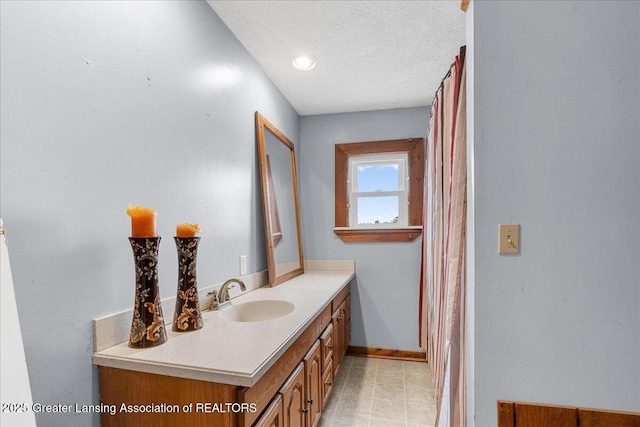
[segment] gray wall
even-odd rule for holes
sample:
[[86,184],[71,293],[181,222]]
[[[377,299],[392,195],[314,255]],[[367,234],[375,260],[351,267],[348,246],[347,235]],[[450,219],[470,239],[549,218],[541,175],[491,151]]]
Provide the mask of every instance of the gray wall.
[[309,259],[351,259],[356,261],[356,280],[352,287],[352,336],[351,345],[418,351],[418,308],[421,238],[409,243],[345,243],[334,234],[334,145],[339,143],[420,137],[426,137],[428,124],[429,111],[427,107],[302,117],[300,123],[301,154],[300,189],[301,208],[304,213],[302,222],[305,257]]
[[[158,232],[163,238],[160,251],[160,296],[173,296],[177,274],[177,258],[172,237],[179,222],[199,222],[203,228],[198,265],[199,283],[205,287],[239,274],[239,255],[248,255],[249,274],[266,268],[255,146],[254,111],[259,110],[296,144],[299,136],[299,116],[205,2],[176,1],[104,2],[1,2],[1,213],[7,229],[10,255],[34,401],[47,404],[98,403],[97,369],[91,365],[93,318],[133,308],[133,258],[128,241],[130,222],[125,212],[129,203],[151,206],[158,210]],[[98,425],[98,419],[89,415],[40,415],[37,421],[43,425]]]
[[[474,166],[473,180],[475,273],[469,280],[475,303],[475,384],[472,391],[476,426],[496,424],[496,399],[504,399],[640,411],[640,2],[522,2],[474,1],[474,47],[475,123],[472,129]],[[497,224],[509,222],[521,223],[521,253],[517,256],[497,255]]]
[[[297,268],[301,267],[299,260],[299,244],[295,202],[295,194],[292,176],[291,149],[265,127],[264,130],[266,151],[269,161],[269,166],[271,173],[276,210],[278,221],[271,223],[273,227],[279,226],[281,238],[273,249],[276,266],[280,264],[289,264],[286,271],[293,269],[292,263]],[[296,149],[293,154],[298,154]]]

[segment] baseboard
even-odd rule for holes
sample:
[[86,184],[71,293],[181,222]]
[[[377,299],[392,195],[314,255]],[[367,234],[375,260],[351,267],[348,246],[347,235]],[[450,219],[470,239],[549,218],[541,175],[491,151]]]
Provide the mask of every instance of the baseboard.
[[426,353],[417,351],[387,349],[363,347],[348,346],[347,355],[355,356],[379,358],[411,361],[422,362],[426,362]]

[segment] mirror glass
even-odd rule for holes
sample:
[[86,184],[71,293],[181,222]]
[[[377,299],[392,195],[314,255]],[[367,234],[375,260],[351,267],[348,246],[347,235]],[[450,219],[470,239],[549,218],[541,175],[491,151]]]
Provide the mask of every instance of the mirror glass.
[[269,281],[270,286],[274,286],[303,273],[303,259],[299,215],[294,144],[262,115],[256,111],[256,126],[260,172],[263,210]]

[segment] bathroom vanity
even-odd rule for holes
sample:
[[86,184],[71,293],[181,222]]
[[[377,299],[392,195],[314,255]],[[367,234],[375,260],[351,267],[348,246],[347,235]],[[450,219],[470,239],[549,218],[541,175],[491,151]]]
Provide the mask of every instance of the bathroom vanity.
[[[168,342],[157,347],[133,350],[125,342],[94,352],[93,363],[99,366],[101,403],[116,410],[102,412],[102,426],[131,425],[173,426],[178,425],[243,427],[256,426],[316,426],[332,388],[333,379],[345,354],[350,337],[350,282],[354,276],[353,262],[341,262],[340,269],[307,269],[305,273],[275,287],[262,287],[232,299],[232,306],[221,310],[203,312],[205,327],[201,330],[184,333],[169,332]],[[257,318],[240,316],[243,307],[248,307]],[[285,314],[289,307],[286,301],[295,307]],[[266,321],[260,317],[274,316]],[[274,307],[273,313],[268,310],[269,305]]]
[[[350,283],[356,273],[354,261],[305,261],[303,255],[300,228],[294,146],[292,142],[260,113],[256,111],[256,136],[259,156],[267,262],[267,271],[248,276],[237,282],[242,290],[251,289],[232,300],[230,306],[223,308],[232,280],[225,282],[217,292],[218,310],[201,312],[205,328],[189,332],[168,332],[168,340],[160,346],[145,348],[130,348],[127,341],[131,325],[131,311],[94,320],[94,364],[99,366],[101,422],[103,426],[150,426],[281,427],[313,427],[317,425],[332,388],[333,380],[341,364],[350,340]],[[173,302],[169,299],[162,301],[165,319],[172,319]],[[255,283],[245,288],[246,278]]]

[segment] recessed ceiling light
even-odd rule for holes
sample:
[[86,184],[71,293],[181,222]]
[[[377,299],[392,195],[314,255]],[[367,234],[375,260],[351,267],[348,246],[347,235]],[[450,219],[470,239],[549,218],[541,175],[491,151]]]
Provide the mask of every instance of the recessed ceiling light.
[[310,70],[314,68],[316,64],[314,60],[311,58],[304,56],[300,56],[296,58],[295,58],[292,63],[293,65],[296,69],[305,71]]

